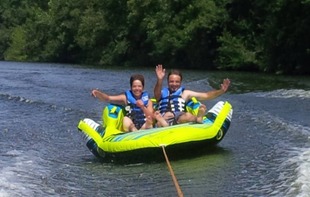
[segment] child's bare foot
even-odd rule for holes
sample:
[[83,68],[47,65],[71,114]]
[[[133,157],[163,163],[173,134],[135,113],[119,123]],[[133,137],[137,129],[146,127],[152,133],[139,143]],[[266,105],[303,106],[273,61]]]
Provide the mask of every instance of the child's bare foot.
[[159,127],[165,127],[170,125],[166,122],[166,121],[161,115],[159,111],[155,111],[155,117],[157,121]]
[[197,118],[197,123],[202,123],[203,119],[204,114],[205,116],[206,110],[206,106],[203,104],[201,104],[198,111]]

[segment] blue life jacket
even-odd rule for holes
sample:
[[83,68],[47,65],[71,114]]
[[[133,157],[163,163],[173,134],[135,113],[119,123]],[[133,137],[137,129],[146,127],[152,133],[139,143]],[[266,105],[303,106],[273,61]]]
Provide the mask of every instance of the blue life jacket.
[[158,108],[161,114],[162,114],[169,111],[173,112],[184,111],[185,111],[185,103],[184,99],[181,96],[185,88],[184,87],[180,87],[179,89],[171,94],[170,93],[169,89],[167,88],[162,89],[161,94],[161,98],[159,102],[159,106]]
[[[136,102],[137,100],[134,96],[131,90],[127,90],[125,93],[127,100],[127,105],[125,108],[125,116],[130,117],[133,122],[134,123],[136,128],[139,129],[140,129],[145,122],[145,115],[142,109],[136,105]],[[146,107],[147,107],[148,101],[149,101],[149,97],[148,93],[144,91],[142,94],[141,99]]]

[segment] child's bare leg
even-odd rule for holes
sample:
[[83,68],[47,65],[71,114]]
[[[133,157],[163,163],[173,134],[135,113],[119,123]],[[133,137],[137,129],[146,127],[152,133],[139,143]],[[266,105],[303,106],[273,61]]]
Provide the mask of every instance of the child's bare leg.
[[140,129],[148,129],[153,128],[153,120],[151,116],[147,116],[146,119],[146,121]]
[[133,123],[129,126],[129,130],[130,132],[137,131],[138,130]]
[[147,116],[146,119],[145,125],[146,129],[154,128],[153,127],[153,118],[151,116]]
[[169,126],[169,125],[166,120],[162,117],[159,111],[155,111],[154,116],[155,114],[155,120],[156,118],[158,127],[164,127]]
[[201,104],[198,111],[197,118],[197,123],[202,123],[203,119],[204,114],[205,116],[206,110],[206,106],[203,104]]
[[126,132],[136,131],[137,130],[131,119],[127,117],[124,117],[123,122],[123,130]]

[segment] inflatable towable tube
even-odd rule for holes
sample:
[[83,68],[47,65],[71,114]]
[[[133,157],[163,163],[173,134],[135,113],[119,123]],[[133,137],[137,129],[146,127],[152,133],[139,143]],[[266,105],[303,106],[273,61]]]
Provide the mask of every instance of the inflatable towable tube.
[[[101,158],[106,156],[106,154],[111,154],[138,150],[148,148],[161,148],[161,146],[171,146],[179,144],[186,144],[200,141],[205,142],[206,146],[216,144],[222,140],[229,128],[232,117],[233,109],[229,102],[220,101],[209,110],[204,117],[202,124],[194,123],[187,123],[170,126],[137,131],[133,132],[122,132],[122,119],[124,116],[124,110],[122,106],[110,104],[103,109],[103,123],[102,125],[90,119],[86,118],[79,122],[78,129],[86,135],[87,139],[87,146],[94,155]],[[200,103],[198,102],[192,102],[192,113],[196,114],[195,110],[198,111]]]

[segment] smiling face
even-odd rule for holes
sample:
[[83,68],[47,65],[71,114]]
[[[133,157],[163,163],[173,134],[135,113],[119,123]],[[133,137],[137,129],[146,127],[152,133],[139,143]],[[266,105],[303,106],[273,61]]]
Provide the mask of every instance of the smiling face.
[[181,76],[175,74],[171,74],[168,79],[168,86],[170,91],[173,92],[177,91],[181,86]]
[[135,98],[139,99],[141,96],[144,89],[144,87],[141,81],[139,80],[134,80],[132,84],[131,89],[132,92],[135,97]]
[[144,89],[144,78],[143,76],[139,74],[136,74],[131,76],[130,81],[131,90],[133,94],[136,99],[140,99],[143,91]]

